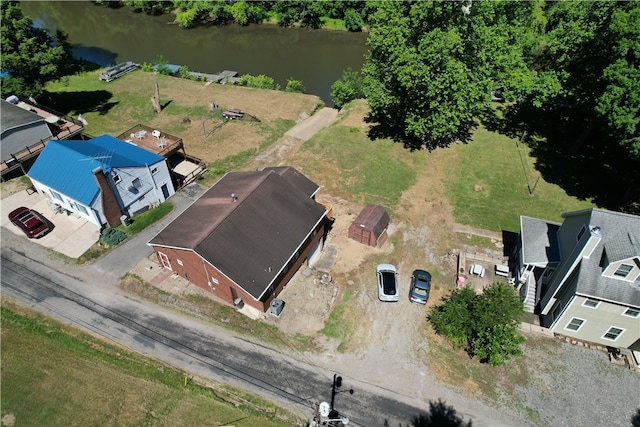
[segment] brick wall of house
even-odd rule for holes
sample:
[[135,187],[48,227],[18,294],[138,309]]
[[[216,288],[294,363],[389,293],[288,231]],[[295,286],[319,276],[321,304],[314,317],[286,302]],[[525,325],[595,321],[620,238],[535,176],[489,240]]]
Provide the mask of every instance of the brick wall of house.
[[244,303],[265,313],[269,309],[271,301],[279,294],[304,262],[311,251],[318,241],[324,237],[325,226],[323,222],[318,228],[316,235],[309,239],[306,245],[301,249],[300,254],[293,264],[276,282],[273,292],[265,294],[260,302],[235,283],[230,280],[193,251],[153,246],[158,258],[158,262],[162,265],[161,253],[168,257],[171,269],[175,273],[209,293],[219,298],[230,305],[233,305],[236,298],[242,299]]

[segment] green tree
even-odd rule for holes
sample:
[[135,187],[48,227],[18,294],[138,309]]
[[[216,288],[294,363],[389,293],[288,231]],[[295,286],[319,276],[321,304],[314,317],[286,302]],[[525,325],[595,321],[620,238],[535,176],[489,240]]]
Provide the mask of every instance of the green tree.
[[496,366],[502,365],[512,357],[523,355],[520,345],[524,342],[524,338],[516,332],[524,313],[523,304],[519,296],[512,287],[502,282],[497,282],[485,288],[482,295],[477,295],[470,287],[465,287],[454,290],[449,297],[445,298],[441,304],[432,308],[427,318],[437,334],[445,336],[456,349],[464,348],[472,356],[478,357],[481,362]]
[[441,304],[432,308],[429,314],[428,319],[437,334],[445,336],[456,349],[466,347],[473,337],[474,331],[473,327],[476,299],[476,295],[473,289],[469,287],[463,287],[455,290],[451,293],[449,297],[444,298]]
[[479,331],[473,342],[473,353],[481,362],[490,364],[492,366],[500,366],[505,364],[510,358],[523,355],[520,345],[525,342],[525,338],[518,334],[515,327],[507,325],[495,325],[487,329]]
[[169,1],[157,0],[123,0],[123,4],[132,7],[135,12],[140,13],[144,13],[148,15],[161,15],[171,10],[173,6],[173,2]]
[[301,7],[301,2],[293,0],[291,1],[277,0],[273,8],[277,18],[278,25],[282,27],[289,27],[294,25],[298,20],[300,15]]
[[245,0],[241,0],[234,3],[231,7],[231,12],[235,22],[243,26],[249,25],[249,5]]
[[317,29],[321,28],[322,24],[321,18],[324,12],[323,9],[322,2],[318,2],[313,0],[307,0],[302,3],[303,7],[302,11],[300,13],[300,23],[302,27],[306,27],[310,28]]
[[348,31],[357,32],[362,31],[363,25],[364,27],[364,22],[360,14],[356,10],[352,9],[348,9],[344,14],[344,18],[345,26]]
[[363,67],[364,89],[370,108],[369,122],[375,123],[370,133],[371,138],[390,137],[412,149],[443,147],[456,140],[467,141],[475,124],[475,119],[487,106],[490,91],[508,83],[508,94],[516,93],[527,87],[528,93],[540,85],[541,77],[527,66],[527,55],[538,48],[536,34],[541,31],[539,2],[384,2],[377,10],[372,19],[368,41],[369,50]]
[[338,106],[343,106],[352,101],[364,97],[362,86],[362,77],[358,72],[351,69],[352,68],[348,68],[343,71],[341,78],[332,84],[331,89],[331,100]]
[[631,157],[640,160],[640,45],[640,4],[636,2],[579,2],[571,5],[559,2],[550,4],[547,14],[549,21],[544,50],[541,55],[540,65],[549,72],[555,73],[562,86],[561,95],[574,123],[598,131],[609,144],[623,148]]
[[59,79],[69,70],[71,64],[75,63],[69,50],[69,45],[66,34],[58,31],[52,36],[44,30],[35,28],[31,19],[23,16],[22,12],[17,2],[2,1],[0,4],[2,12],[1,42],[2,60],[2,70],[9,74],[2,78],[2,96],[14,94],[23,97],[39,95],[47,81]]

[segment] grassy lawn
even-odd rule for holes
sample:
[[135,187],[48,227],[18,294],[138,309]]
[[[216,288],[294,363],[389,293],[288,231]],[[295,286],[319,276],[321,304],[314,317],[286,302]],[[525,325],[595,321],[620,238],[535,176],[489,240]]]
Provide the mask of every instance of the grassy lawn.
[[215,384],[198,384],[184,373],[150,359],[108,344],[43,316],[8,303],[2,299],[2,417],[15,418],[15,425],[45,425],[49,426],[88,425],[154,425],[163,426],[186,425],[227,425],[241,421],[242,426],[267,426],[300,425],[297,417],[266,402],[257,400],[238,391]]
[[[155,208],[151,209],[136,216],[128,227],[121,225],[115,228],[121,231],[129,238],[134,236],[148,227],[159,221],[171,212],[174,207],[173,203],[166,201]],[[79,264],[86,264],[98,258],[113,248],[105,245],[101,236],[100,241],[96,243],[77,259],[75,262]]]
[[399,201],[403,191],[411,186],[415,181],[417,173],[412,164],[411,154],[402,149],[399,145],[387,140],[371,142],[359,128],[343,126],[338,124],[324,130],[303,145],[299,151],[290,161],[294,164],[299,165],[309,177],[323,187],[325,192],[360,204],[377,203],[393,211]]
[[473,141],[466,145],[460,144],[448,148],[455,152],[457,161],[449,166],[450,173],[446,180],[448,198],[454,209],[454,215],[456,222],[484,229],[498,231],[505,230],[519,232],[519,219],[520,215],[561,222],[560,213],[594,207],[589,201],[582,201],[570,196],[559,186],[545,182],[534,168],[535,159],[530,157],[526,146],[518,145],[517,140],[480,128],[475,132]]

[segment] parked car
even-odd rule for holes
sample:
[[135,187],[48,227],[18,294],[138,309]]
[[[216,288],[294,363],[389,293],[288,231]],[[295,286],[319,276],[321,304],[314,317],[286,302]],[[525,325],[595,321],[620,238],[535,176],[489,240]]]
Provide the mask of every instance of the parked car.
[[388,264],[379,264],[376,270],[377,276],[378,294],[379,300],[387,302],[394,302],[399,300],[399,294],[397,272],[395,266]]
[[502,89],[497,89],[490,92],[491,101],[496,102],[505,102],[505,99],[503,94]]
[[432,277],[430,273],[426,271],[417,269],[413,272],[411,278],[410,289],[409,294],[409,298],[411,302],[416,304],[425,305],[428,301],[430,292],[431,282]]
[[11,222],[18,227],[30,238],[39,238],[50,232],[52,228],[49,221],[45,219],[42,215],[35,211],[25,207],[19,207],[11,212],[8,216]]

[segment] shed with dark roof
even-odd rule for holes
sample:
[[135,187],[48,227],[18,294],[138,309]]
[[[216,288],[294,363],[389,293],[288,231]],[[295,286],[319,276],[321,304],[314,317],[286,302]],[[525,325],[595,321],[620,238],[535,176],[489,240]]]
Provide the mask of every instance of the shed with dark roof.
[[375,247],[383,244],[387,236],[386,230],[390,221],[390,217],[386,211],[382,206],[375,204],[368,204],[360,213],[353,222],[349,228],[348,236],[352,239],[364,244]]
[[313,198],[319,187],[292,167],[284,167],[247,172],[228,173],[148,243],[158,255],[159,262],[166,268],[231,304],[243,303],[264,312],[269,308],[270,303],[283,288],[304,261],[320,248],[325,234],[326,209]]

